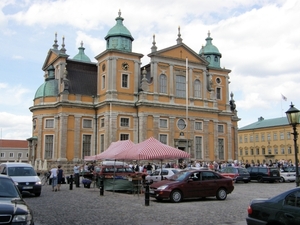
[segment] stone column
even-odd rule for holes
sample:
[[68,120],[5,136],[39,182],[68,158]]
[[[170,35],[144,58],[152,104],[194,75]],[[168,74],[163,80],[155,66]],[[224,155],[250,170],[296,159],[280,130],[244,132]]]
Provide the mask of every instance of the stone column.
[[81,120],[81,116],[76,115],[73,117],[75,117],[74,134],[74,157],[73,161],[79,161],[77,160],[81,159],[81,155],[82,155],[80,151],[81,147],[81,138],[80,134],[81,126],[80,128]]
[[[55,146],[58,146],[57,151],[57,157],[54,157],[59,161],[67,161],[66,155],[67,149],[67,135],[68,129],[67,131],[68,123],[68,116],[64,114],[61,114],[60,117],[55,117],[55,121],[56,127],[59,127],[59,132],[57,128],[56,131],[57,134],[55,140]],[[59,142],[57,141],[60,140]]]

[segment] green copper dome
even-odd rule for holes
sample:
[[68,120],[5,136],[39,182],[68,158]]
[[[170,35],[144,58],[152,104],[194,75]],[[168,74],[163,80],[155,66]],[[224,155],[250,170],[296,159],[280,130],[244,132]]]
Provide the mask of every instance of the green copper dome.
[[206,40],[206,44],[204,47],[203,45],[200,51],[199,50],[199,55],[202,56],[204,55],[205,59],[210,63],[209,66],[211,67],[220,68],[220,59],[222,56],[217,47],[212,44],[212,40],[213,40],[210,36],[210,32],[208,32],[208,37],[204,40]]
[[123,51],[131,52],[132,50],[132,42],[134,39],[129,31],[123,24],[123,20],[125,20],[121,17],[121,13],[119,10],[119,15],[116,19],[117,22],[115,26],[111,28],[105,38],[105,39],[107,42],[107,49],[115,49]]
[[45,81],[38,89],[35,94],[35,99],[38,98],[42,97],[57,96],[58,94],[58,81],[59,80],[55,79],[54,72],[54,68],[51,64],[48,68],[48,76]]
[[85,48],[83,46],[83,42],[81,42],[81,47],[78,48],[79,52],[78,54],[73,57],[73,61],[74,60],[85,62],[91,62],[90,58],[87,56],[86,56],[84,52]]

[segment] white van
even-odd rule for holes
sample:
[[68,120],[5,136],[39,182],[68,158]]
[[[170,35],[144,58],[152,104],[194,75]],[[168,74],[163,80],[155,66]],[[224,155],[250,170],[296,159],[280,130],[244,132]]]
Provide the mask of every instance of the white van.
[[21,191],[27,191],[31,193],[35,194],[35,196],[40,196],[41,194],[41,181],[37,174],[32,166],[32,165],[25,163],[11,163],[7,162],[9,163],[4,163],[0,164],[0,174],[2,174],[7,175],[11,177],[18,187],[21,193],[23,192]]

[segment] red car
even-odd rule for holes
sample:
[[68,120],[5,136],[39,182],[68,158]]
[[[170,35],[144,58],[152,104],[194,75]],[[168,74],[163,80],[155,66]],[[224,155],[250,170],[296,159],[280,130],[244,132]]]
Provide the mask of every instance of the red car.
[[183,199],[211,197],[215,196],[219,200],[225,200],[230,193],[234,190],[233,180],[231,178],[225,177],[218,173],[210,170],[184,170],[174,175],[167,180],[157,182],[150,185],[150,196],[157,199],[159,201],[166,199],[169,199],[173,202],[179,202],[183,200]]

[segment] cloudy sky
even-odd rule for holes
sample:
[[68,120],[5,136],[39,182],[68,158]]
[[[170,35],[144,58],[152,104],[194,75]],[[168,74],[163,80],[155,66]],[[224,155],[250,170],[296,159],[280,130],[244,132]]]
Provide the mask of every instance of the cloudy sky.
[[[144,53],[143,64],[147,64],[150,59],[146,56],[151,52],[152,34],[156,34],[156,44],[159,50],[176,44],[178,26],[180,26],[183,42],[198,53],[204,43],[209,30],[214,43],[222,54],[221,66],[233,70],[230,74],[230,90],[234,95],[240,120],[239,128],[254,122],[261,116],[267,119],[285,116],[291,102],[300,109],[300,33],[300,1],[296,0],[154,0],[106,0],[0,0],[0,8],[0,130],[2,139],[26,139],[32,136],[31,113],[28,108],[33,105],[33,100],[36,90],[44,81],[42,66],[49,50],[52,46],[56,31],[58,38],[58,42],[60,46],[64,35],[67,53],[72,59],[78,52],[78,48],[83,40],[86,54],[94,61],[94,57],[105,50],[105,37],[110,28],[114,26],[120,8],[126,26],[134,37],[133,52]],[[287,101],[283,100],[282,95],[286,97]]]

